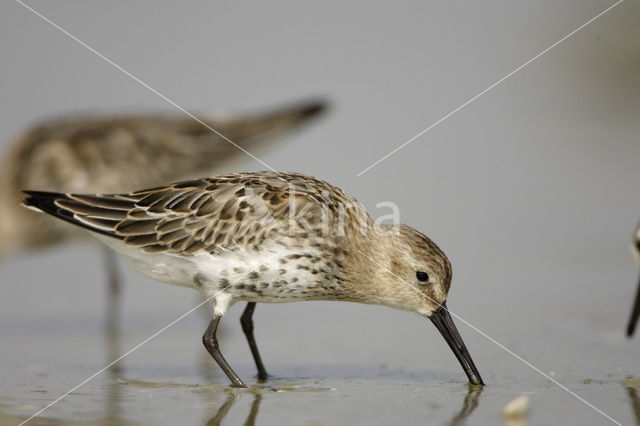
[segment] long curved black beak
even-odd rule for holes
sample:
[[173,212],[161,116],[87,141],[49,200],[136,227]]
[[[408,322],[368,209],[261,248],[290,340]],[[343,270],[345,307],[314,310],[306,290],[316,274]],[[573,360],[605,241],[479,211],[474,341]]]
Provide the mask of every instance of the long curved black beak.
[[627,337],[631,338],[634,333],[638,319],[640,316],[640,281],[638,284],[638,288],[636,292],[636,296],[629,321],[627,327]]
[[468,377],[470,383],[474,385],[485,385],[454,323],[446,306],[446,303],[442,303],[429,317],[433,323],[440,332],[454,353]]

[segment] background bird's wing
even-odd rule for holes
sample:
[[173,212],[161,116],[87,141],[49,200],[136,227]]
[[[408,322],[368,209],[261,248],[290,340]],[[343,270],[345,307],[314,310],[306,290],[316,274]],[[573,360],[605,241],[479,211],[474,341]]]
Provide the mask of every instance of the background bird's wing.
[[254,115],[217,120],[200,117],[205,125],[187,116],[177,115],[154,116],[88,117],[57,120],[35,127],[20,139],[5,161],[5,170],[10,176],[4,178],[16,189],[31,188],[54,191],[100,193],[122,192],[206,174],[212,174],[231,158],[246,155],[238,146],[250,151],[256,151],[266,139],[272,141],[307,122],[325,109],[324,102],[313,100]]

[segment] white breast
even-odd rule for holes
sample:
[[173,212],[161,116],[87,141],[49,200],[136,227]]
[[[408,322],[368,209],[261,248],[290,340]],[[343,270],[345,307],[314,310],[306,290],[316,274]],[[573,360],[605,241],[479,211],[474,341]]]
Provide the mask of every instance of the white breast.
[[206,253],[196,254],[193,258],[197,266],[198,274],[197,280],[201,282],[205,293],[220,291],[231,294],[238,300],[247,300],[271,303],[292,301],[305,292],[318,288],[322,277],[312,265],[312,258],[319,258],[318,250],[292,250],[275,243],[263,244],[260,251],[242,249],[226,252],[216,256]]
[[327,281],[329,263],[317,249],[309,247],[290,249],[285,245],[273,242],[262,245],[260,251],[242,249],[225,251],[215,255],[203,251],[188,257],[162,253],[147,253],[136,247],[128,246],[120,240],[96,234],[99,239],[117,252],[138,271],[149,278],[169,284],[196,288],[212,301],[217,315],[223,315],[232,304],[239,300],[254,301],[264,303],[279,303],[306,300],[321,300],[327,298],[327,291],[324,285]]

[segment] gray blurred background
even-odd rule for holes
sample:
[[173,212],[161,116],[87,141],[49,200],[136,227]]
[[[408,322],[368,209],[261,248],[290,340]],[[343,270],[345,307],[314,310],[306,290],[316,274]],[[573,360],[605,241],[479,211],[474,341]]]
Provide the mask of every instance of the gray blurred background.
[[[316,95],[331,100],[331,112],[269,151],[255,153],[274,169],[307,173],[334,183],[362,202],[376,217],[376,202],[393,201],[401,208],[401,219],[433,238],[453,261],[454,279],[448,303],[452,311],[626,425],[640,421],[635,390],[622,387],[622,379],[639,376],[640,336],[628,341],[623,332],[639,273],[627,247],[640,215],[640,1],[627,0],[359,178],[357,173],[611,5],[607,1],[469,2],[223,2],[134,2],[30,1],[29,5],[172,100],[192,112],[251,112]],[[268,370],[285,379],[300,380],[301,392],[264,394],[256,424],[276,424],[284,420],[301,424],[389,423],[448,423],[463,406],[466,393],[463,371],[435,329],[419,317],[379,307],[334,303],[259,305],[255,316],[257,337]],[[99,250],[91,245],[70,245],[19,256],[0,265],[1,413],[27,417],[106,364],[103,330],[105,281]],[[36,120],[73,112],[174,111],[172,106],[14,1],[0,3],[0,44],[1,66],[0,142],[5,150],[13,138]],[[100,376],[42,415],[56,419],[152,424],[204,424],[224,402],[226,380],[206,358],[200,340],[208,318],[196,312],[121,361],[129,383],[109,400],[110,381]],[[502,406],[523,392],[531,397],[529,424],[601,424],[608,420],[460,321],[456,322],[487,385],[467,424],[499,423]],[[196,292],[151,282],[122,264],[125,275],[122,348],[127,350],[198,303]],[[224,353],[242,377],[254,375],[251,356],[237,321],[241,309],[237,305],[225,319]],[[229,424],[244,421],[253,400],[242,394],[228,417]],[[224,171],[264,170],[263,166],[246,156]],[[152,385],[134,387],[134,379]]]

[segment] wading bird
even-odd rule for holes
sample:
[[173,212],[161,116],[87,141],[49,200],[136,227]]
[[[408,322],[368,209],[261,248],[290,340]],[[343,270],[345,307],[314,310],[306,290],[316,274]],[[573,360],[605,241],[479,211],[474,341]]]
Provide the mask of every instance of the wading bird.
[[451,264],[444,253],[428,237],[406,225],[376,225],[358,202],[336,187],[312,177],[296,173],[256,172],[193,180],[136,192],[106,195],[95,194],[89,195],[26,191],[25,206],[41,211],[88,230],[121,255],[139,272],[158,281],[198,289],[213,305],[213,317],[203,337],[204,346],[236,387],[247,387],[227,363],[220,350],[216,334],[220,319],[235,302],[248,301],[241,322],[257,366],[259,379],[266,379],[267,375],[254,338],[252,317],[256,304],[316,300],[345,301],[386,306],[416,313],[431,320],[450,346],[472,384],[484,384],[445,305],[452,278]]

